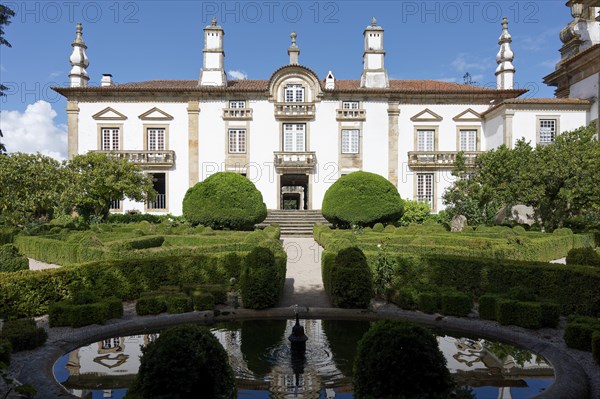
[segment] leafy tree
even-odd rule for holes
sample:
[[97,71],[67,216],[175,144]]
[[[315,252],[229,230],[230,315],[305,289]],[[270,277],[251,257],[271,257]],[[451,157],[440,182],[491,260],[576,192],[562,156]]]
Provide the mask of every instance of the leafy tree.
[[[4,37],[5,32],[3,27],[8,25],[11,23],[10,19],[15,15],[14,11],[8,7],[4,5],[0,4],[0,46],[4,45],[8,47],[12,47],[11,45]],[[3,92],[8,88],[0,83],[0,97],[7,95]],[[0,154],[4,148],[4,152],[5,150],[4,145],[0,144]]]
[[430,205],[426,202],[415,201],[411,200],[405,200],[404,205],[404,212],[402,216],[399,221],[399,225],[406,226],[413,223],[420,224],[424,222],[431,213],[431,209]]
[[488,222],[492,219],[495,213],[495,208],[489,195],[481,184],[477,181],[476,177],[477,169],[473,170],[468,170],[465,163],[463,154],[462,152],[457,155],[455,165],[452,174],[456,179],[452,185],[445,191],[442,197],[449,220],[458,215],[462,215],[466,217],[469,224],[476,225]]
[[92,216],[99,217],[106,221],[109,214],[111,201],[127,198],[136,201],[144,201],[156,195],[151,177],[143,173],[140,167],[124,159],[116,159],[105,154],[95,153],[75,156],[68,164],[68,168],[73,174],[76,189],[74,201],[75,207],[81,215],[88,219]]
[[519,140],[512,149],[503,146],[480,155],[477,159],[473,171],[466,171],[462,157],[458,156],[453,175],[458,178],[443,196],[444,202],[451,217],[460,214],[465,215],[470,224],[490,222],[498,210],[505,206],[524,204],[533,207],[546,229],[551,230],[561,227],[571,221],[590,223],[597,223],[600,212],[600,185],[596,176],[600,168],[600,143],[593,139],[595,132],[595,123],[591,125],[560,134],[552,145],[539,145],[535,148],[523,140]]
[[39,154],[32,154],[15,153],[0,157],[0,212],[5,220],[10,224],[21,224],[33,219],[52,217],[55,212],[68,208],[68,204],[72,193],[72,177],[62,164],[52,158]]
[[556,139],[554,144],[543,146],[538,146],[535,151],[535,161],[530,185],[538,188],[531,197],[525,197],[525,203],[534,207],[541,218],[545,227],[550,230],[562,227],[567,220],[588,215],[600,215],[600,187],[598,176],[600,169],[600,142],[593,138],[596,131],[595,124],[593,123],[588,126],[560,134]]

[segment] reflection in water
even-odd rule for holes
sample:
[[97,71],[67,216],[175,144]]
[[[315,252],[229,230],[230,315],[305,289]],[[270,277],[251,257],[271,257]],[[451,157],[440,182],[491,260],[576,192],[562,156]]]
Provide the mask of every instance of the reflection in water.
[[[216,325],[211,330],[227,351],[235,373],[240,398],[306,398],[339,399],[352,397],[352,368],[357,342],[369,328],[369,322],[306,320],[302,322],[308,337],[305,354],[293,354],[287,339],[296,320],[280,321],[250,321]],[[459,384],[472,387],[478,398],[513,399],[534,396],[553,382],[553,369],[544,359],[529,352],[496,342],[440,334],[437,339],[450,371]],[[157,338],[158,333],[123,337],[111,337],[68,353],[55,363],[54,372],[58,381],[73,394],[82,398],[122,398],[127,388],[134,380],[140,365],[141,348]]]

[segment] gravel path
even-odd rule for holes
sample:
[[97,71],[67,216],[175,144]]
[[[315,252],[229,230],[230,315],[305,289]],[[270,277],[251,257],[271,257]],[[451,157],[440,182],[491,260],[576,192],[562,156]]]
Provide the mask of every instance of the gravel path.
[[283,307],[292,306],[296,304],[302,307],[330,307],[331,305],[327,296],[324,290],[321,275],[321,256],[323,249],[311,238],[304,238],[291,237],[283,239],[284,248],[288,256],[286,278],[283,295],[278,306]]
[[57,268],[61,267],[60,265],[45,263],[31,258],[27,258],[29,259],[29,269],[32,270],[41,270],[53,268]]

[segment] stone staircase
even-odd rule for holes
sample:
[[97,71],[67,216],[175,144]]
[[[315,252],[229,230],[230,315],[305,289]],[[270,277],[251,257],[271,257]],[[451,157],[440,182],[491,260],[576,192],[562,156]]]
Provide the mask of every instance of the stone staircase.
[[263,228],[272,224],[279,224],[282,237],[312,237],[314,224],[319,223],[327,225],[330,225],[322,215],[320,210],[269,210],[267,218],[260,224],[256,227]]

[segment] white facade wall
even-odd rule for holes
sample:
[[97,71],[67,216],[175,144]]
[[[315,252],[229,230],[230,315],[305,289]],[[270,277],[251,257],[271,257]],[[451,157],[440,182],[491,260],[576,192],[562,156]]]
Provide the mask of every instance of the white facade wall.
[[580,111],[565,111],[543,110],[520,110],[515,112],[513,120],[513,145],[518,140],[523,138],[533,146],[538,145],[537,130],[538,118],[546,118],[550,119],[555,118],[559,121],[558,134],[567,131],[573,130],[585,125],[587,121],[587,113]]
[[[228,128],[247,128],[247,161],[236,170],[245,173],[261,192],[268,209],[275,209],[280,205],[279,176],[274,167],[274,152],[282,150],[282,126],[289,121],[275,119],[274,103],[266,98],[229,94],[221,98],[200,99],[198,139],[199,182],[217,172],[227,170],[225,162],[228,150]],[[167,174],[168,213],[181,214],[183,197],[189,187],[188,104],[183,102],[79,102],[79,154],[99,149],[99,127],[121,127],[121,150],[144,150],[144,125],[164,125],[168,127],[168,149],[175,152],[175,165],[168,169],[146,169],[147,173],[158,172]],[[315,101],[315,118],[308,121],[300,121],[307,126],[306,151],[316,151],[317,165],[309,178],[309,192],[312,209],[320,209],[325,192],[340,176],[354,170],[341,168],[340,134],[342,128],[360,128],[361,169],[387,177],[389,173],[389,120],[387,100],[367,100],[359,102],[366,113],[366,122],[339,122],[335,115],[345,97],[318,100],[312,90],[306,90],[307,101]],[[408,153],[415,150],[415,132],[419,127],[436,129],[435,151],[458,152],[457,134],[460,128],[479,130],[478,149],[482,151],[498,147],[504,140],[504,115],[506,109],[488,116],[486,120],[463,120],[473,118],[473,114],[467,114],[460,119],[453,119],[469,109],[481,114],[490,107],[486,104],[401,104],[398,120],[398,189],[402,198],[416,199],[416,173],[434,173],[435,212],[443,209],[442,194],[454,179],[451,175],[451,166],[439,167],[435,170],[414,170],[409,167]],[[585,125],[590,120],[587,111],[565,111],[526,109],[509,109],[513,114],[513,142],[523,137],[534,145],[537,141],[537,125],[539,117],[556,117],[559,121],[559,133]],[[229,100],[246,100],[247,107],[252,109],[253,117],[250,121],[222,119],[223,109],[228,108]],[[172,120],[149,121],[139,119],[140,115],[155,107],[172,116]],[[113,113],[114,119],[100,120],[92,117],[109,107],[128,118],[122,121]],[[123,201],[122,211],[134,210],[145,211],[145,204]],[[284,100],[281,90],[275,98]],[[297,75],[288,81],[299,81]],[[427,109],[431,112],[416,116]]]
[[492,117],[487,118],[484,124],[483,133],[482,148],[488,150],[496,148],[504,144],[504,122],[502,114],[497,114]]
[[569,96],[573,98],[592,99],[594,102],[588,115],[587,125],[593,120],[598,119],[599,113],[599,107],[600,99],[596,98],[598,97],[600,81],[600,73],[598,73],[580,81],[570,86],[570,92]]

